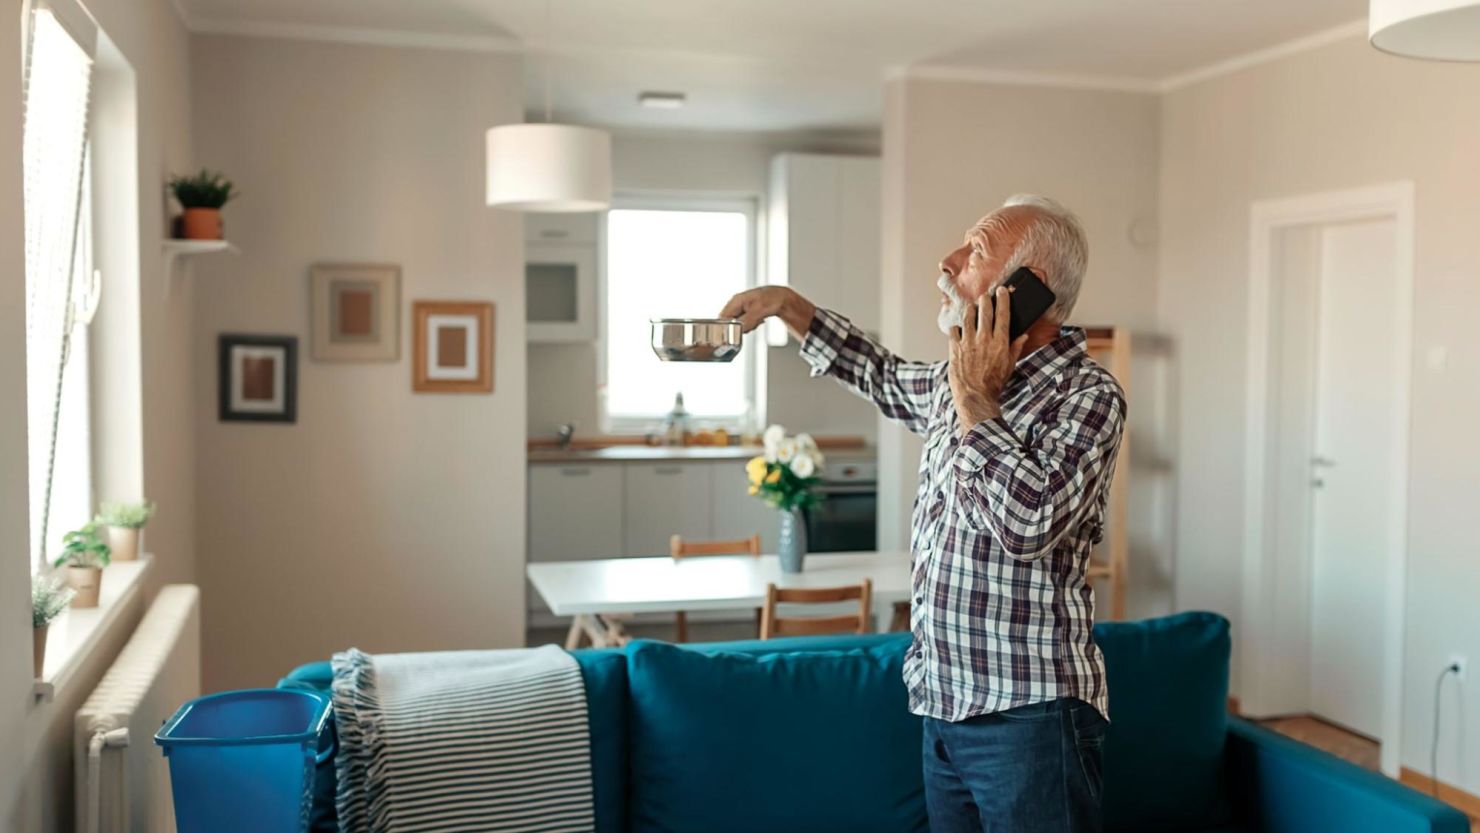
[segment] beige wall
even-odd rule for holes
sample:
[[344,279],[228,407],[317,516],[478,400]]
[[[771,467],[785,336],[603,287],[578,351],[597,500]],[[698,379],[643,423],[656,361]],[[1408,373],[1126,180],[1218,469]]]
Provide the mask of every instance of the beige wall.
[[[484,206],[484,130],[521,119],[522,68],[515,56],[201,35],[194,43],[194,125],[198,160],[231,173],[244,195],[224,212],[228,234],[243,254],[195,264],[197,335],[194,342],[199,530],[206,689],[269,685],[293,666],[353,646],[379,652],[507,647],[523,644],[525,368],[521,218]],[[401,359],[392,363],[320,363],[310,359],[309,265],[335,261],[392,262],[402,267]],[[421,298],[495,302],[495,392],[490,395],[411,394],[410,303]],[[216,339],[223,332],[291,334],[299,338],[298,419],[294,425],[218,422],[216,408]]]
[[[1155,511],[1164,487],[1153,465],[1163,362],[1156,341],[1156,253],[1152,242],[1132,243],[1131,229],[1150,236],[1156,224],[1159,102],[1153,95],[898,79],[887,86],[885,111],[883,333],[886,346],[914,360],[944,359],[946,344],[935,323],[940,297],[933,287],[940,257],[959,244],[967,228],[1013,193],[1032,192],[1053,196],[1080,214],[1089,236],[1089,270],[1073,317],[1074,323],[1125,326],[1136,336],[1138,360],[1130,390],[1130,428],[1137,450],[1132,459],[1131,545],[1135,569],[1129,601],[1132,615],[1151,615],[1171,609],[1167,522]],[[881,493],[881,545],[906,545],[920,444],[891,424],[880,427]]]
[[[617,133],[614,137],[614,179],[618,193],[671,192],[708,192],[756,199],[759,221],[763,227],[771,157],[782,152],[877,154],[877,135],[749,134],[702,133],[673,131]],[[591,344],[536,344],[529,347],[529,378],[537,382],[530,390],[528,429],[531,435],[549,435],[562,422],[576,422],[578,434],[600,432],[599,402],[596,390],[597,353]],[[868,407],[839,388],[811,384],[794,344],[784,348],[768,348],[767,396],[769,421],[782,423],[793,430],[824,434],[853,434],[872,440],[876,428]],[[758,335],[753,344],[762,344]]]
[[[149,593],[166,581],[191,581],[194,575],[193,400],[188,366],[191,320],[188,292],[165,304],[160,289],[162,262],[159,241],[165,235],[166,211],[162,187],[168,172],[186,168],[190,162],[188,36],[167,0],[89,0],[85,5],[134,72],[137,159],[126,173],[137,175],[138,240],[117,267],[126,272],[105,276],[111,294],[103,303],[137,308],[140,320],[128,351],[139,366],[123,370],[138,380],[132,406],[141,410],[130,439],[142,448],[104,449],[97,457],[99,489],[122,482],[139,486],[162,506],[148,533],[148,547],[158,555]],[[0,558],[0,704],[0,830],[63,831],[72,828],[72,714],[105,670],[128,633],[120,631],[106,641],[52,703],[32,703],[29,627],[21,625],[28,607],[24,558]],[[0,65],[6,68],[0,92],[0,125],[0,252],[6,260],[0,309],[0,337],[8,348],[0,351],[0,377],[6,390],[24,390],[24,319],[23,234],[20,216],[20,2],[6,2],[6,36],[0,39]],[[23,399],[7,398],[0,424],[17,427],[0,439],[0,530],[4,530],[6,553],[26,552],[28,528]],[[137,620],[139,609],[126,611],[124,621]],[[97,404],[95,414],[107,414],[106,402]]]
[[[1424,63],[1385,56],[1356,37],[1177,91],[1165,97],[1162,137],[1162,241],[1160,314],[1178,353],[1176,473],[1177,606],[1238,613],[1241,572],[1245,342],[1249,212],[1252,201],[1406,180],[1415,182],[1416,213],[1412,405],[1402,764],[1427,773],[1435,677],[1453,651],[1480,657],[1480,607],[1474,603],[1480,568],[1470,522],[1480,485],[1480,449],[1473,428],[1480,405],[1480,334],[1473,319],[1480,308],[1480,264],[1474,244],[1480,221],[1480,168],[1474,153],[1480,138],[1480,66]],[[1471,792],[1480,792],[1480,722],[1462,720],[1451,688],[1439,774]],[[1480,688],[1466,683],[1463,712],[1480,715]],[[1446,369],[1432,369],[1425,358],[1440,346],[1449,352]]]

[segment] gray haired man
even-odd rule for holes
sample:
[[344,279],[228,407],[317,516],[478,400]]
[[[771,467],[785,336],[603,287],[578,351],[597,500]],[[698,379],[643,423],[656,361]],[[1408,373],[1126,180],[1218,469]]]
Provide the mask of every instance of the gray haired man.
[[[1102,537],[1104,515],[1125,417],[1125,399],[1115,379],[1087,355],[1084,331],[1067,326],[1087,265],[1086,237],[1075,215],[1047,197],[1018,196],[980,220],[939,264],[942,304],[937,323],[949,341],[949,361],[925,363],[899,359],[837,313],[819,309],[788,287],[762,287],[732,297],[720,315],[741,318],[747,331],[777,315],[797,337],[814,376],[831,376],[925,439],[912,518],[912,640],[903,671],[912,711],[924,718],[924,767],[927,807],[933,832],[1088,833],[1100,830],[1101,749],[1108,715],[1104,663],[1092,637],[1093,593],[1086,577],[1091,549]],[[1017,339],[1009,339],[1010,292],[1000,284],[1021,267],[1027,267],[1055,293],[1056,303]]]

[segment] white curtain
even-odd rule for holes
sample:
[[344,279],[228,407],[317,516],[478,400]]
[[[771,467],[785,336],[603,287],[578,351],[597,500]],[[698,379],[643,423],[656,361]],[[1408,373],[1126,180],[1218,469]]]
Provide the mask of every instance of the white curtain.
[[[85,352],[86,342],[72,343],[74,325],[96,294],[89,261],[91,247],[82,241],[88,110],[92,60],[49,11],[43,8],[33,13],[29,47],[26,52],[23,147],[27,307],[27,386],[32,552],[39,563],[60,535],[50,522],[57,514],[52,504],[57,466],[57,435],[63,421],[74,424],[76,415],[58,412],[64,389],[77,389],[78,361],[69,361],[69,353]],[[86,469],[86,449],[67,448],[62,461],[69,464],[81,451]],[[87,379],[80,380],[84,404]],[[89,478],[86,471],[68,476]],[[75,488],[67,490],[75,504]]]

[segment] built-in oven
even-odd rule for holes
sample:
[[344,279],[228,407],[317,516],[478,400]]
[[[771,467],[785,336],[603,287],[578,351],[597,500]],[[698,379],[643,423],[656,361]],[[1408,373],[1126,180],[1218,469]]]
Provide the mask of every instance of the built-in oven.
[[877,516],[877,465],[871,461],[829,461],[817,490],[824,499],[805,512],[808,540],[807,550],[814,553],[877,550],[876,520]]

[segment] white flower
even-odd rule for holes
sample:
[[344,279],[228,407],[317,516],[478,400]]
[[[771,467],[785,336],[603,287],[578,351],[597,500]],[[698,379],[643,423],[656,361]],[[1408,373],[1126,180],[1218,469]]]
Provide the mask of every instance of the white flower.
[[804,454],[800,454],[790,461],[791,471],[797,476],[801,478],[809,478],[816,472],[816,464],[811,456]]
[[783,439],[776,448],[776,455],[778,460],[783,463],[789,463],[798,456],[799,447],[794,439]]
[[783,427],[778,424],[773,424],[764,431],[763,438],[763,443],[766,449],[773,451],[777,448],[785,437],[785,431]]
[[795,438],[800,447],[804,450],[811,452],[816,451],[817,447],[816,442],[810,434],[806,433],[799,433]]
[[809,454],[815,466],[820,469],[825,463],[825,458],[823,454],[814,448]]
[[777,449],[772,446],[767,446],[763,452],[763,457],[768,464],[775,463],[777,462]]

